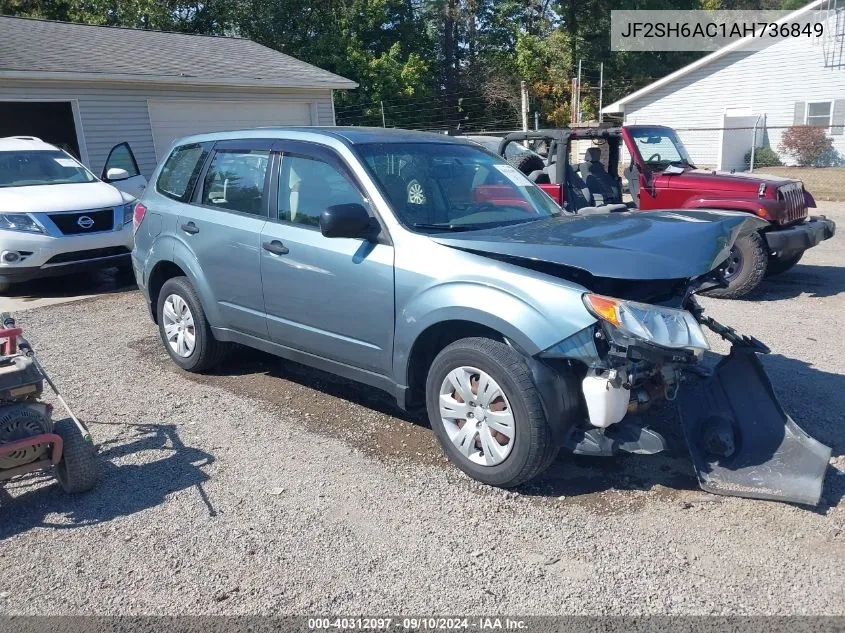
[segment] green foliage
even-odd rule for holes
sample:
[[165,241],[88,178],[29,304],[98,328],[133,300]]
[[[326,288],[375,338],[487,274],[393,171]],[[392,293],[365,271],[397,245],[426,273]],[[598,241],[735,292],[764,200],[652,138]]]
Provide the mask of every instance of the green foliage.
[[779,147],[780,151],[793,157],[800,166],[821,166],[834,151],[832,139],[827,136],[823,128],[811,126],[802,125],[788,128],[782,135]]
[[[778,154],[770,148],[766,147],[755,148],[754,157],[754,167],[766,167],[781,166],[782,163]],[[751,155],[750,149],[745,155],[744,159],[746,167],[750,167]]]
[[702,52],[610,52],[610,9],[778,9],[804,0],[0,0],[0,13],[97,24],[209,34],[243,36],[358,82],[360,88],[334,94],[338,123],[381,125],[383,112],[387,125],[424,128],[511,129],[519,126],[520,80],[526,80],[531,97],[530,110],[539,114],[542,125],[564,125],[570,122],[572,78],[577,74],[578,59],[583,60],[580,107],[586,119],[598,116],[599,63],[604,63],[604,101],[605,105],[699,58]]

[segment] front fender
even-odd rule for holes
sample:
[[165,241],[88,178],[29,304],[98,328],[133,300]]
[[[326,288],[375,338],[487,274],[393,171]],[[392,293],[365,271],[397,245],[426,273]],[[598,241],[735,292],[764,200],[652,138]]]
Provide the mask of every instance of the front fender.
[[398,313],[394,352],[394,365],[397,382],[407,385],[409,356],[414,343],[425,330],[436,324],[452,321],[467,321],[488,327],[500,333],[527,355],[533,356],[596,321],[582,306],[578,292],[561,293],[560,303],[577,302],[577,306],[561,305],[559,310],[551,311],[537,307],[523,298],[501,288],[472,281],[453,281],[432,286],[415,295]]

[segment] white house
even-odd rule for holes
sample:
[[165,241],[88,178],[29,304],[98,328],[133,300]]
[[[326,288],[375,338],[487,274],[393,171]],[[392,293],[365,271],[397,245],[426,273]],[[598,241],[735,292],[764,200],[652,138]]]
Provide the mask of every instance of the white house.
[[784,130],[793,125],[808,124],[823,126],[840,155],[845,156],[845,11],[845,3],[832,0],[817,0],[782,19],[786,21],[826,8],[825,18],[826,36],[809,45],[806,40],[783,40],[762,50],[749,50],[750,38],[735,42],[603,108],[604,113],[623,114],[625,124],[660,124],[675,128],[697,165],[724,169],[745,169],[744,156],[751,146],[756,123],[757,146],[765,146],[777,151]]
[[332,90],[357,87],[354,82],[245,39],[119,28],[0,16],[0,136],[31,135],[61,146],[73,153],[99,174],[112,147],[126,141],[135,156],[136,169],[148,177],[175,139],[188,134],[267,126],[296,125],[334,125]]

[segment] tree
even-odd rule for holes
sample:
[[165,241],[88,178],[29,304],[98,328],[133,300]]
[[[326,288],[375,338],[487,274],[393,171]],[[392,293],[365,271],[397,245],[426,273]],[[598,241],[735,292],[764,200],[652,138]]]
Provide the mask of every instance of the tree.
[[799,166],[820,166],[824,158],[833,154],[833,142],[831,138],[826,136],[824,129],[819,127],[802,125],[790,127],[783,133],[779,147],[780,151],[793,157],[797,162]]

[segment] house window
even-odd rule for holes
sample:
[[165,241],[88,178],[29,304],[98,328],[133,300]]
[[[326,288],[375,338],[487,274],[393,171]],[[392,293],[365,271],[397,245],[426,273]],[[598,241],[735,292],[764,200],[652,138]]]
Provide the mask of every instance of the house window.
[[832,102],[811,102],[807,104],[806,125],[828,128],[831,126]]

